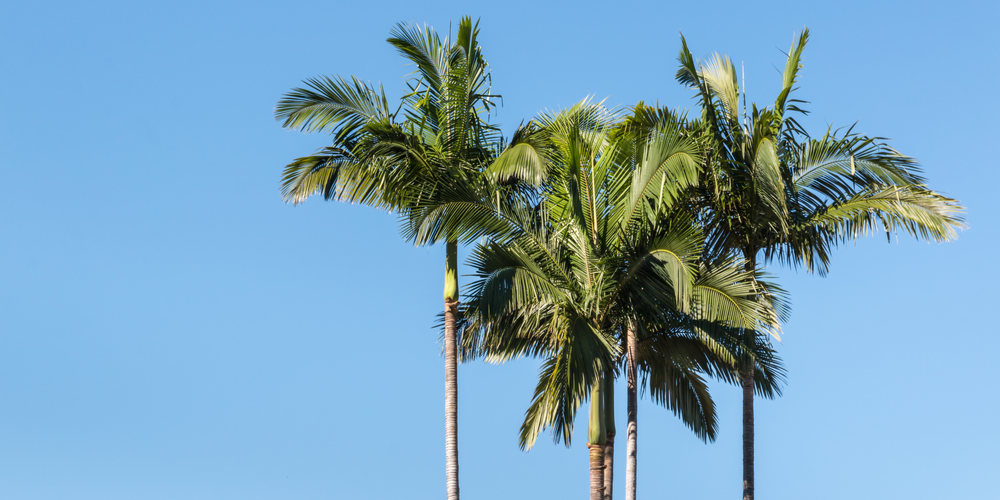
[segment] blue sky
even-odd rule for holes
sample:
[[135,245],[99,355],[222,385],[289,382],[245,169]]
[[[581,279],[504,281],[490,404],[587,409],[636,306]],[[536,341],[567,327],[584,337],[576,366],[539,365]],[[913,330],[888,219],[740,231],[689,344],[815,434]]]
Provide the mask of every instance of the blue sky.
[[[682,31],[696,57],[723,51],[745,66],[749,100],[772,103],[793,33],[811,28],[798,97],[810,101],[806,128],[814,133],[855,123],[862,133],[892,138],[896,149],[921,161],[932,187],[964,202],[970,227],[954,242],[940,245],[876,237],[837,250],[829,277],[772,267],[793,297],[793,313],[779,349],[790,371],[784,398],[757,404],[757,493],[767,499],[993,498],[1000,443],[996,311],[998,201],[995,150],[1000,102],[993,94],[1000,76],[1000,7],[988,2],[745,2],[669,5],[659,2],[513,2],[502,4],[361,2],[175,2],[22,2],[3,6],[0,24],[0,497],[26,499],[441,498],[444,490],[443,361],[433,324],[441,305],[443,247],[415,248],[400,240],[393,215],[315,199],[295,208],[280,201],[278,183],[282,165],[325,144],[327,137],[283,131],[272,119],[275,101],[306,78],[332,73],[384,82],[390,95],[400,96],[408,69],[384,40],[397,21],[426,22],[444,32],[463,15],[481,17],[481,42],[504,106],[495,115],[507,131],[545,109],[559,109],[592,95],[615,107],[642,100],[690,109],[691,93],[673,80]],[[587,492],[587,449],[555,446],[544,437],[528,454],[517,450],[517,431],[532,392],[538,362],[521,360],[502,366],[472,364],[459,367],[461,488],[466,498],[582,498]],[[741,482],[739,390],[717,384],[712,390],[723,422],[718,442],[703,445],[667,411],[643,400],[639,416],[639,494],[644,497],[737,498]]]

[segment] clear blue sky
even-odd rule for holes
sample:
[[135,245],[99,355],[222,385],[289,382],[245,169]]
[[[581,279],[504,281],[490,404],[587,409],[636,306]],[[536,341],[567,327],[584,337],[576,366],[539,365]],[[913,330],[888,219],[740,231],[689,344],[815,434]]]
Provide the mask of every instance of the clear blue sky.
[[[274,102],[304,79],[330,73],[383,81],[392,96],[400,95],[408,68],[384,40],[396,21],[427,22],[444,32],[465,13],[481,19],[481,41],[504,105],[496,115],[507,131],[544,109],[559,109],[590,95],[624,106],[642,100],[691,108],[690,93],[673,80],[682,30],[696,57],[724,51],[745,66],[750,101],[772,103],[787,48],[803,25],[812,29],[798,96],[811,102],[805,125],[813,133],[856,122],[860,132],[892,138],[897,150],[920,159],[933,186],[967,205],[969,226],[956,242],[940,245],[877,237],[838,249],[828,278],[774,268],[793,296],[793,315],[780,349],[790,371],[786,395],[757,405],[757,490],[759,499],[995,498],[1000,446],[997,324],[998,173],[1000,8],[994,2],[585,2],[561,7],[546,2],[470,3],[40,2],[7,2],[0,15],[0,499],[198,499],[441,498],[444,494],[443,362],[433,323],[441,306],[443,247],[414,248],[400,240],[393,215],[316,199],[296,208],[282,203],[277,189],[282,165],[325,144],[327,137],[282,131],[272,118]],[[544,437],[529,454],[517,450],[517,430],[533,389],[537,361],[523,360],[504,366],[472,364],[459,367],[461,489],[466,499],[583,498],[588,488],[586,447],[557,447]],[[703,445],[667,411],[644,401],[640,406],[639,494],[644,498],[736,499],[741,482],[739,390],[714,386],[722,422],[719,441]]]

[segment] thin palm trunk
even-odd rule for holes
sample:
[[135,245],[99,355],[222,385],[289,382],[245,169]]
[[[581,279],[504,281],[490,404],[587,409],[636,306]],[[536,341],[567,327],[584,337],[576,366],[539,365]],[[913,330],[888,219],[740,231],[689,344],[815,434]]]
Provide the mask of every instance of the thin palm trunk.
[[635,500],[636,496],[637,436],[637,389],[636,340],[634,331],[630,328],[626,332],[627,361],[626,365],[627,373],[627,444],[625,500]]
[[590,459],[590,500],[604,500],[604,486],[605,454],[606,436],[603,381],[604,377],[599,374],[591,391],[591,408],[588,432],[588,444]]
[[743,371],[742,376],[743,405],[743,500],[753,500],[754,496],[754,368],[752,360],[748,368]]
[[444,292],[445,354],[446,381],[445,407],[446,429],[446,487],[448,500],[459,500],[457,426],[457,334],[456,325],[458,313],[457,252],[457,242],[450,241],[446,242],[446,268]]
[[613,496],[613,460],[614,450],[614,432],[609,432],[607,436],[607,443],[604,450],[604,477],[603,500],[612,500]]
[[[745,348],[749,351],[745,356],[745,366],[741,374],[743,414],[742,412],[743,428],[743,500],[753,500],[754,496],[754,367],[755,361],[749,352],[750,344]],[[756,269],[755,259],[756,255],[755,249],[745,252],[745,271],[753,273]],[[753,342],[752,333],[748,342]]]

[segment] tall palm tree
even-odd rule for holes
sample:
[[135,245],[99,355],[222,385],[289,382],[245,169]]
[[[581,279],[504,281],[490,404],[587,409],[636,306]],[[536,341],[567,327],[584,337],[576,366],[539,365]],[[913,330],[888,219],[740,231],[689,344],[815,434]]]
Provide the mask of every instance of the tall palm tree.
[[636,150],[632,141],[614,141],[615,117],[599,106],[585,102],[559,115],[541,118],[544,142],[524,141],[534,170],[544,157],[549,165],[539,202],[533,209],[495,213],[509,222],[511,230],[492,231],[493,239],[477,247],[471,259],[477,279],[471,284],[466,312],[469,349],[497,362],[526,354],[545,357],[539,381],[520,434],[521,448],[531,448],[541,431],[551,426],[555,440],[570,444],[573,418],[582,401],[591,400],[588,436],[592,500],[609,497],[611,484],[605,477],[609,427],[613,429],[608,391],[622,362],[629,367],[629,457],[626,476],[634,483],[635,459],[637,366],[646,370],[653,397],[673,410],[704,439],[715,437],[714,407],[699,371],[726,371],[725,348],[710,348],[729,338],[710,326],[720,322],[741,327],[762,322],[770,324],[771,313],[757,305],[754,289],[742,270],[726,262],[713,269],[698,269],[703,240],[692,218],[667,209],[696,180],[699,161],[696,145],[682,138],[676,128],[661,128]]
[[[285,128],[312,132],[327,131],[334,137],[331,145],[312,155],[297,159],[285,168],[280,189],[285,200],[298,204],[316,193],[330,199],[368,205],[401,213],[405,235],[413,236],[407,229],[415,224],[421,209],[435,202],[451,185],[471,182],[496,153],[500,138],[496,128],[486,121],[492,102],[489,69],[478,42],[478,25],[466,16],[460,21],[455,40],[441,38],[432,28],[398,24],[387,41],[416,66],[408,93],[394,110],[380,85],[377,89],[357,78],[324,77],[307,80],[305,88],[294,89],[277,103],[275,115]],[[446,488],[448,500],[458,500],[457,393],[456,324],[458,319],[457,234],[436,234],[420,243],[446,240],[444,297],[445,353]]]
[[[801,68],[801,55],[808,39],[808,30],[801,32],[790,49],[782,78],[782,87],[772,108],[753,108],[740,114],[740,87],[731,59],[717,54],[700,63],[693,58],[683,38],[677,81],[696,90],[709,160],[696,190],[699,218],[706,231],[706,255],[719,256],[742,255],[748,271],[771,259],[826,274],[831,249],[839,244],[883,229],[887,234],[901,230],[917,237],[940,242],[955,239],[957,228],[963,227],[960,203],[928,189],[915,161],[895,151],[879,138],[855,134],[852,129],[827,132],[819,138],[810,137],[791,114],[805,112],[800,106],[803,102],[792,98]],[[754,498],[754,357],[749,351],[743,358],[741,372],[743,391],[743,499],[750,500]],[[747,330],[746,337],[758,336],[760,332]]]
[[[761,279],[764,275],[755,265],[743,261],[744,275],[750,281],[743,283],[755,292],[749,294],[758,301],[761,310],[770,312],[765,321],[744,323],[742,328],[725,330],[725,343],[718,343],[702,334],[697,341],[703,343],[708,341],[714,352],[721,350],[727,363],[713,368],[705,359],[699,365],[701,372],[725,382],[743,386],[740,364],[751,363],[756,366],[750,382],[759,395],[768,398],[780,396],[785,371],[765,332],[777,337],[780,332],[780,322],[787,321],[790,312],[785,291],[769,281]],[[616,134],[620,140],[633,141],[639,148],[659,130],[670,128],[696,145],[702,151],[698,182],[683,192],[673,203],[675,213],[695,214],[698,224],[704,224],[704,208],[699,199],[700,192],[705,189],[706,171],[712,158],[711,141],[706,139],[702,123],[689,121],[683,114],[665,107],[650,107],[640,102],[631,108],[631,112],[617,128]],[[706,246],[700,258],[705,263],[735,263],[742,260],[742,254]],[[631,470],[626,477],[626,500],[634,500],[636,496],[635,484],[634,445],[630,439],[629,464]],[[628,375],[630,391],[629,396],[630,421],[634,421],[636,402],[634,393],[636,375],[633,369]],[[672,326],[672,331],[697,331],[705,322],[686,323]],[[629,346],[640,345],[650,340],[636,341],[633,334],[629,339]],[[681,347],[682,356],[694,356],[692,349]],[[666,350],[660,348],[652,359],[661,359]],[[637,347],[629,347],[630,353]]]

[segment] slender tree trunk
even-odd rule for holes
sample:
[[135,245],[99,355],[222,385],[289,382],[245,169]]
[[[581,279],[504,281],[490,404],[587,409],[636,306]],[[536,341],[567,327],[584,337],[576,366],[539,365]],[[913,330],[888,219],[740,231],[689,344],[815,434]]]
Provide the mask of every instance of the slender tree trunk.
[[444,317],[445,329],[445,391],[446,445],[446,487],[448,500],[459,500],[457,425],[457,336],[456,324],[458,313],[457,252],[457,242],[449,241],[446,244],[446,268],[444,292],[445,313]]
[[[743,500],[754,500],[754,365],[755,361],[751,353],[747,352],[745,356],[745,366],[741,373],[743,414]],[[751,251],[745,254],[745,270],[752,273],[756,270],[755,261],[756,251]],[[755,332],[748,332],[749,342],[754,342]],[[751,349],[752,344],[747,344],[746,349]]]
[[607,436],[606,444],[604,448],[604,477],[603,500],[613,500],[613,482],[614,440],[615,432],[609,432]]
[[625,492],[625,500],[636,500],[637,459],[637,366],[636,361],[637,357],[635,333],[630,327],[626,333],[627,361],[626,365],[627,373],[627,446]]
[[742,375],[743,406],[743,500],[753,500],[754,496],[754,367],[751,361],[749,368],[745,369]]
[[614,415],[614,376],[610,369],[605,372],[604,391],[605,420],[606,434],[606,443],[604,451],[604,500],[613,500],[613,478],[614,456],[614,438],[616,433]]
[[590,457],[590,500],[604,500],[604,478],[605,460],[604,450],[606,443],[606,436],[603,381],[604,376],[598,375],[591,392],[591,407],[588,431],[588,445]]

